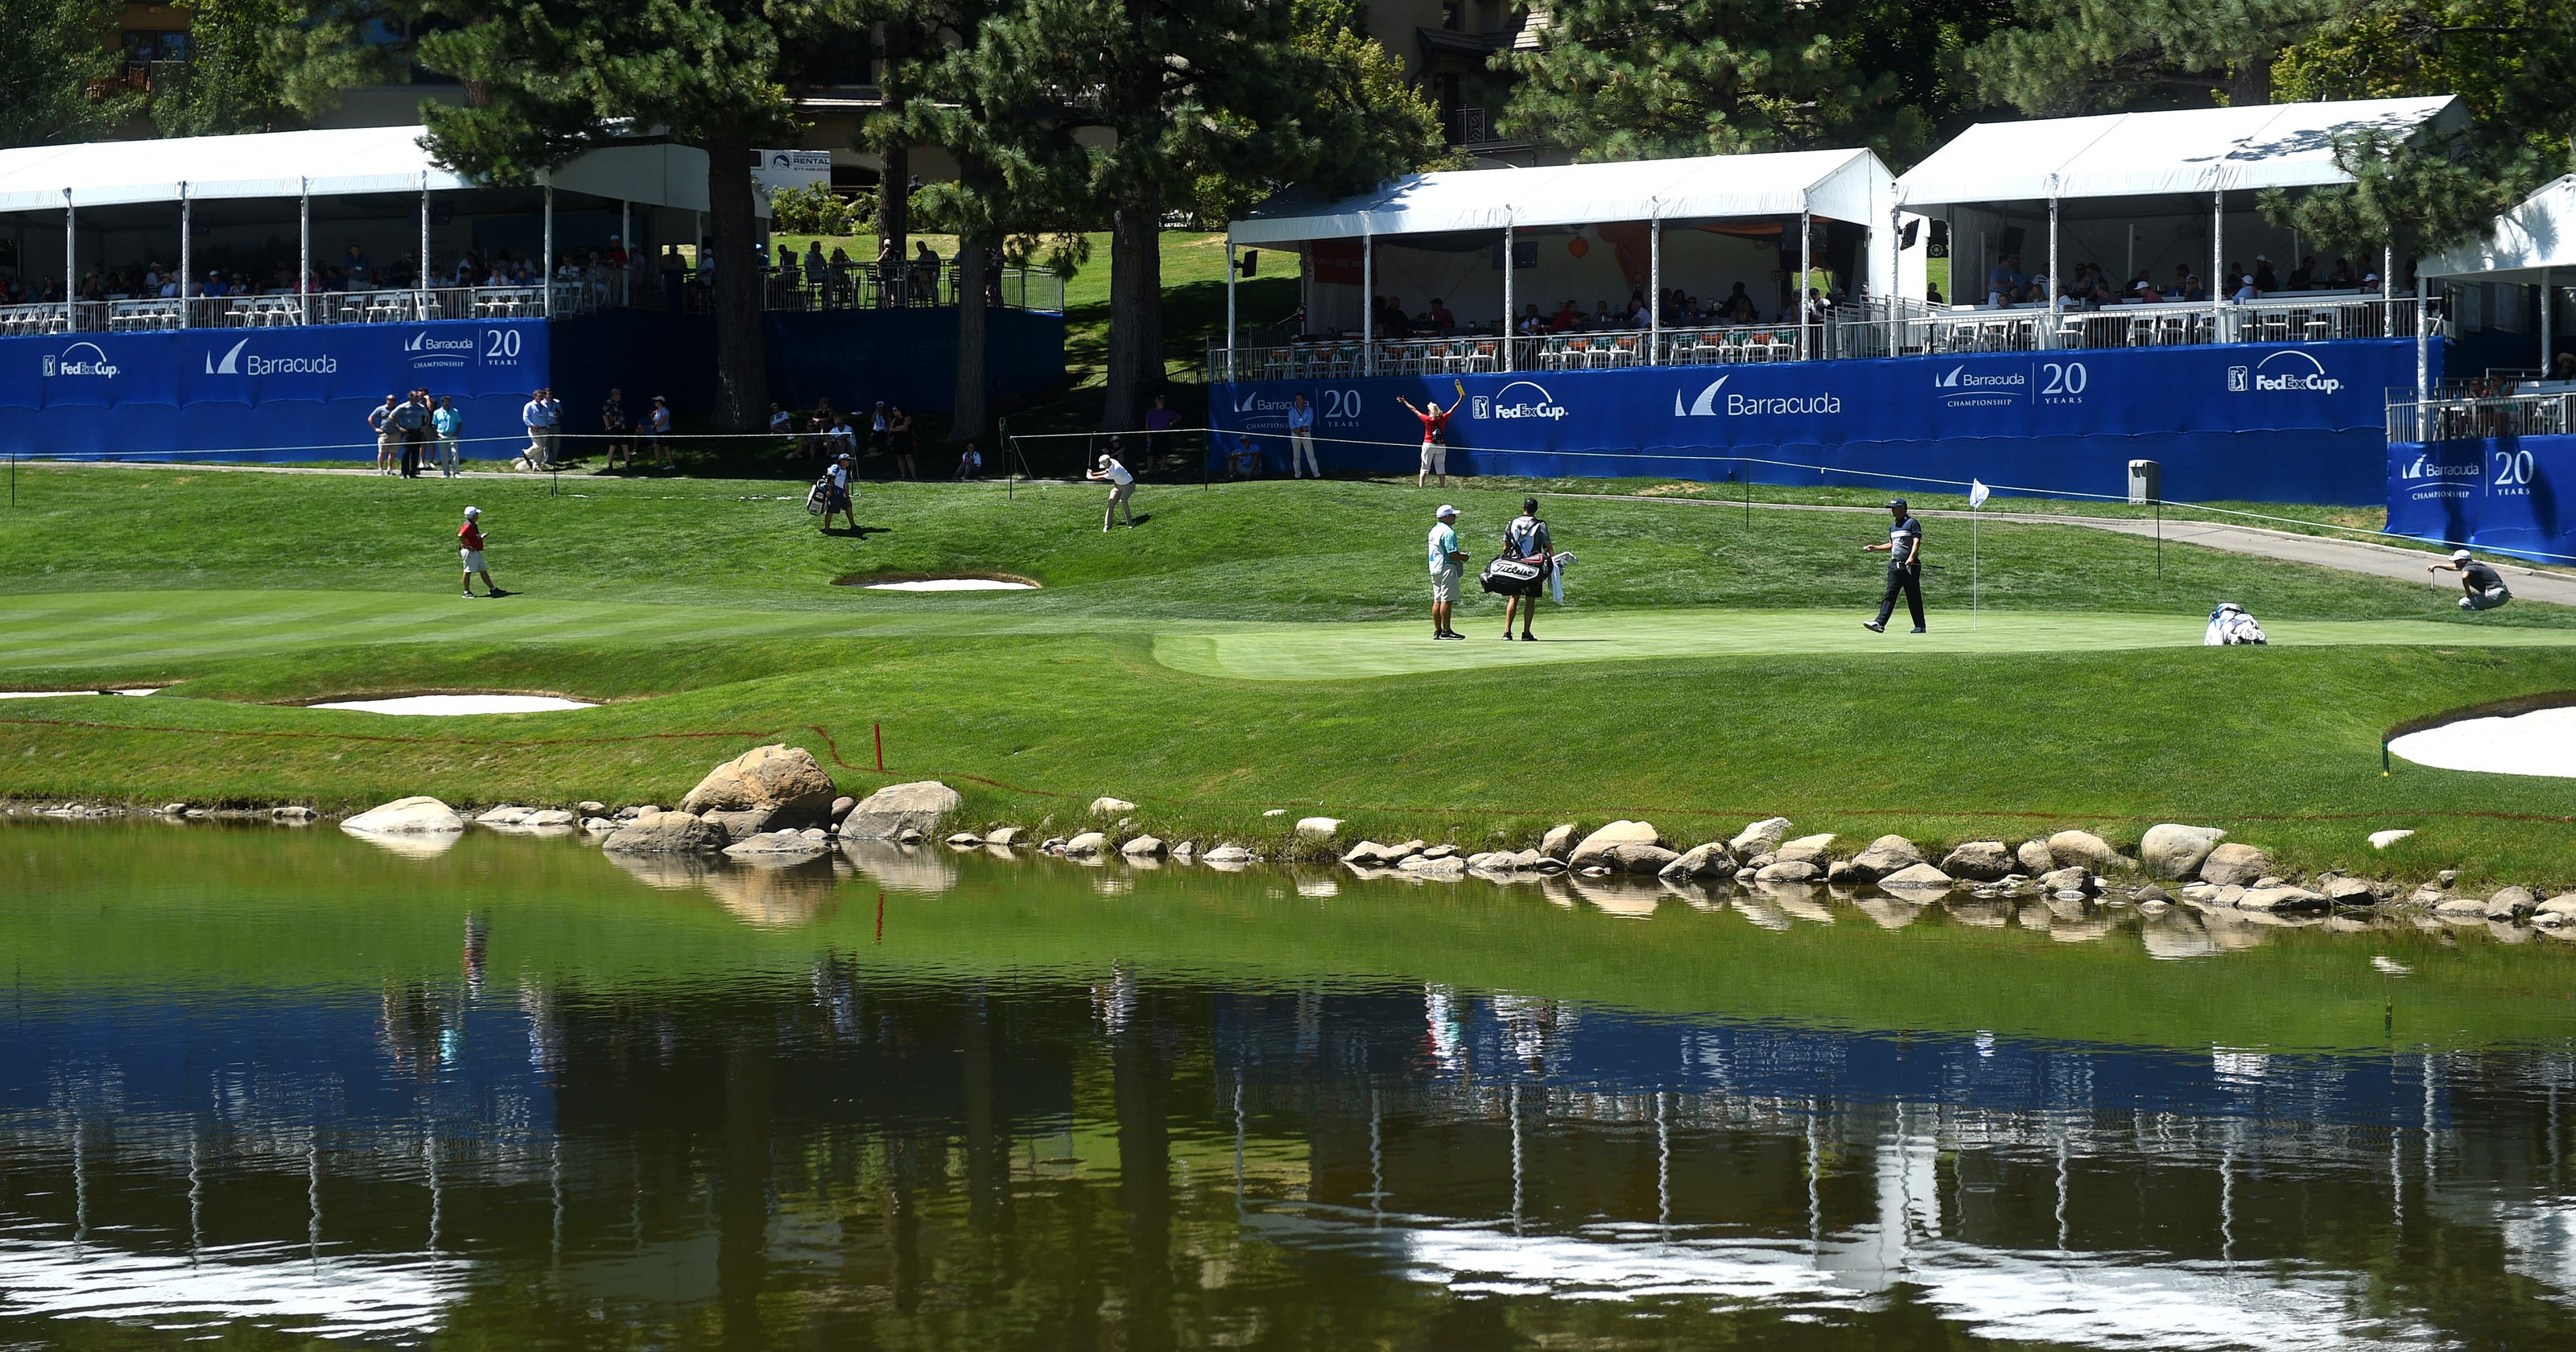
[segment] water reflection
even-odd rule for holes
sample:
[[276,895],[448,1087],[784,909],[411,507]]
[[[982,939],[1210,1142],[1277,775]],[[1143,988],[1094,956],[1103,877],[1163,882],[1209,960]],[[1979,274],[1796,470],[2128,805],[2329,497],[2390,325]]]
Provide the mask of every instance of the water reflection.
[[[973,967],[958,956],[1088,896],[1103,916],[1190,901],[1219,928],[1416,893],[1397,882],[1318,894],[1278,875],[1068,870],[1075,892],[978,879],[896,916],[897,936],[953,915],[926,943],[945,957],[890,955],[871,907],[915,859],[849,859],[743,876],[801,881],[745,913],[722,893],[698,903],[762,939],[748,961],[729,961],[692,914],[652,909],[647,888],[569,846],[563,858],[618,887],[617,933],[539,876],[512,879],[493,854],[376,923],[425,935],[245,973],[248,960],[200,962],[229,933],[275,948],[292,885],[208,904],[202,871],[121,893],[58,879],[10,895],[4,922],[23,960],[0,1040],[0,1335],[52,1345],[158,1345],[243,1327],[393,1344],[459,1337],[512,1346],[1182,1347],[1226,1343],[1491,1347],[1554,1342],[1949,1348],[1962,1342],[2190,1348],[2562,1343],[2576,1332],[2576,1203],[2564,1190],[2561,1092],[2576,1081],[2576,1044],[2562,1036],[2302,1052],[2254,1038],[2199,1046],[2064,1038],[2029,1029],[1846,1026],[1577,998],[1543,975],[1509,985],[1338,974],[1312,958],[1255,978],[1110,957]],[[1844,908],[1822,892],[1625,917],[1570,889],[1523,891],[1520,904],[1623,947],[1674,925],[1726,925],[1734,943],[1818,945],[1831,961],[1983,931],[1900,901]],[[2046,936],[2016,950],[2034,987],[2070,1003],[2100,984],[2102,942],[2051,943],[2102,918],[2039,907]],[[119,973],[79,969],[51,926],[144,934],[182,905],[201,914],[187,945]],[[576,959],[622,940],[680,954],[586,968]],[[2169,914],[2141,927],[2148,946],[2198,935]],[[1553,928],[1557,964],[1588,959]]]

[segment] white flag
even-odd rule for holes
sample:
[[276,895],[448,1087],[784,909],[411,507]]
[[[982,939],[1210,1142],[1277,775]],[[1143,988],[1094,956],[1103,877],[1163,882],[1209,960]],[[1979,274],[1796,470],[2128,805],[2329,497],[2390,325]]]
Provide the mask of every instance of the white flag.
[[1972,478],[1968,501],[1972,509],[1980,507],[1991,497],[1991,490],[1980,481]]

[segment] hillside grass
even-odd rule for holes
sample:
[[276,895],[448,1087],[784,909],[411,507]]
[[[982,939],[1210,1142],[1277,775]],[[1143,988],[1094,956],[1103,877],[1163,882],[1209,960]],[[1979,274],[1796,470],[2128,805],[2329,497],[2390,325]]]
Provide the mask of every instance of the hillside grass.
[[[158,697],[0,701],[0,795],[361,805],[420,791],[457,801],[675,801],[712,763],[767,740],[811,746],[849,791],[921,776],[949,778],[983,819],[1070,824],[1095,794],[1133,799],[1162,832],[1273,840],[1306,811],[1348,818],[1347,832],[1516,841],[1556,821],[1648,816],[1675,837],[1708,838],[1770,813],[1861,837],[1897,830],[1931,845],[2087,825],[2124,844],[2159,819],[2221,824],[2295,865],[2576,885],[2576,821],[2563,780],[2380,768],[2379,737],[2399,721],[2508,696],[2576,688],[2576,613],[2535,603],[2469,618],[2437,590],[2169,544],[2159,585],[2148,540],[1998,518],[1983,529],[1975,629],[1956,526],[1935,522],[1927,551],[1934,632],[1923,638],[1859,630],[1879,591],[1878,522],[1843,514],[1703,512],[1611,497],[1550,502],[1560,545],[1578,551],[1567,607],[1545,606],[1536,646],[1500,643],[1500,601],[1477,594],[1459,610],[1468,644],[1428,640],[1421,542],[1437,500],[1460,504],[1470,550],[1486,556],[1517,495],[1340,481],[1142,489],[1139,530],[1098,531],[1099,492],[1070,486],[909,484],[863,491],[860,536],[825,534],[770,482],[591,480],[558,498],[544,484],[61,466],[24,470],[21,508],[0,518],[0,562],[20,584],[1,604],[0,685],[29,690],[172,682]],[[406,719],[292,707],[323,698],[442,690],[537,690],[612,701],[596,711],[466,719]],[[483,506],[495,576],[520,597],[457,599],[452,527],[465,502]],[[907,596],[832,585],[840,577],[1001,573],[1045,583],[1038,592]],[[2279,639],[2270,650],[2202,650],[2198,621],[2221,594],[2255,609]],[[2361,838],[2390,825],[2420,834],[2383,854]]]

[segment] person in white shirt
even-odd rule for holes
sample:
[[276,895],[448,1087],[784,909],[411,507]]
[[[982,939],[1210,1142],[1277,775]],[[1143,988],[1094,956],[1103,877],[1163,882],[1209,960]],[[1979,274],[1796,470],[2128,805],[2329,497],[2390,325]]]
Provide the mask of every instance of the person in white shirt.
[[1135,524],[1131,501],[1135,482],[1132,473],[1113,455],[1119,444],[1114,437],[1111,443],[1113,453],[1099,456],[1095,468],[1087,474],[1087,480],[1110,483],[1111,491],[1103,520],[1104,534],[1111,529],[1112,520],[1123,513],[1127,525],[1132,529]]
[[1432,584],[1434,639],[1464,639],[1451,625],[1452,609],[1468,556],[1461,544],[1455,528],[1459,510],[1452,505],[1444,504],[1435,511],[1435,523],[1427,539],[1427,561]]
[[844,452],[835,457],[826,471],[827,486],[824,511],[822,515],[822,529],[828,533],[831,517],[837,511],[846,515],[851,532],[857,533],[852,486],[853,458],[851,454]]
[[1312,470],[1317,480],[1322,477],[1315,456],[1313,441],[1315,411],[1303,393],[1294,393],[1286,419],[1290,442],[1292,478],[1302,477],[1304,470]]
[[531,399],[522,409],[522,419],[530,440],[524,457],[533,471],[551,468],[553,447],[560,406],[552,400],[548,389],[541,388],[533,392]]
[[644,439],[655,453],[654,460],[661,467],[670,468],[674,463],[672,450],[668,440],[672,423],[672,416],[665,396],[654,396],[643,424]]

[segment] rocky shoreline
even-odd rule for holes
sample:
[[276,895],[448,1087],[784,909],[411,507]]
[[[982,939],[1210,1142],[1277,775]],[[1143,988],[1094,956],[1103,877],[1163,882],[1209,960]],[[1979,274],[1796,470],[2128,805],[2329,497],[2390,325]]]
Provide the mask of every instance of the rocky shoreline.
[[[1753,821],[1729,838],[1675,846],[1650,822],[1618,820],[1590,829],[1562,822],[1528,848],[1469,851],[1452,843],[1345,841],[1340,818],[1306,817],[1292,823],[1291,846],[1168,841],[1139,827],[1137,804],[1105,795],[1087,805],[1079,831],[1030,839],[1055,822],[942,831],[965,804],[962,794],[937,780],[891,785],[857,799],[842,794],[810,752],[784,744],[759,747],[714,768],[673,810],[650,804],[497,805],[469,816],[430,796],[401,798],[340,821],[342,831],[395,846],[434,845],[475,825],[528,834],[576,836],[627,858],[722,856],[744,864],[793,865],[857,842],[1008,854],[1023,849],[1076,862],[1197,863],[1228,871],[1262,863],[1332,862],[1352,875],[1433,881],[1627,880],[1702,894],[1871,890],[1906,903],[2033,899],[2064,907],[2133,907],[2150,918],[2173,908],[2288,921],[2350,916],[2416,917],[2428,924],[2478,924],[2576,939],[2576,891],[2541,899],[2531,888],[2509,885],[2483,897],[2459,895],[2451,869],[2413,886],[2333,872],[2307,877],[2278,874],[2265,852],[2217,828],[2166,822],[2147,829],[2129,855],[2088,831],[2069,829],[2021,840],[1969,840],[1933,856],[1903,836],[1884,835],[1860,845],[1828,832],[1793,836],[1784,816]],[[323,818],[314,808],[214,809],[177,803],[142,809],[76,803],[0,805],[0,814],[82,820],[139,815],[174,820],[250,820],[309,826]],[[2411,832],[2384,830],[2369,839],[2379,849]]]

